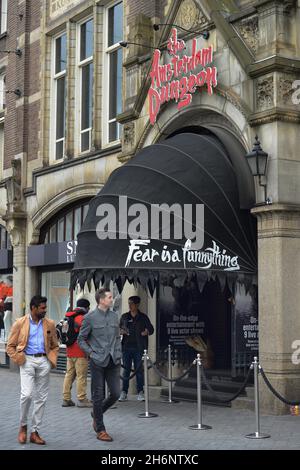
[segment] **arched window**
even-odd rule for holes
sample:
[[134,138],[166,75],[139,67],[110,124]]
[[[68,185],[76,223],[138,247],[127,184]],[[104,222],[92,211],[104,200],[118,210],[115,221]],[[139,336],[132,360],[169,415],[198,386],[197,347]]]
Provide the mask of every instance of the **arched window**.
[[40,239],[40,243],[44,244],[68,241],[75,240],[88,211],[89,199],[88,199],[72,206],[69,206],[58,213],[48,222],[45,225],[41,230]]

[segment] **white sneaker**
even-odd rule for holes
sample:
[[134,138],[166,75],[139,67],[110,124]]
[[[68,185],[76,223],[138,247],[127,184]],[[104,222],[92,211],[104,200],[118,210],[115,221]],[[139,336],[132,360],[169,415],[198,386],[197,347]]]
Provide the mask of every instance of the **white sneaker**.
[[138,401],[145,401],[144,392],[142,391],[138,393],[137,398]]
[[124,391],[122,391],[118,400],[118,401],[123,402],[121,401],[126,401],[127,399],[127,393]]

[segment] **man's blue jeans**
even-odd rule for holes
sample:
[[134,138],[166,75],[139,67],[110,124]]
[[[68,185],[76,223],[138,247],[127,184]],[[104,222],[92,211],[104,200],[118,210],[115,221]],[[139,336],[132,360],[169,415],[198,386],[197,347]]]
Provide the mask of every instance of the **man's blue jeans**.
[[[123,385],[122,389],[127,395],[129,386],[129,377],[131,373],[132,362],[134,366],[134,370],[136,370],[138,366],[141,362],[143,354],[143,352],[135,348],[131,348],[123,350],[123,365],[124,369],[123,374]],[[143,369],[143,364],[141,364],[139,369],[136,374],[137,393],[143,391],[144,382]]]

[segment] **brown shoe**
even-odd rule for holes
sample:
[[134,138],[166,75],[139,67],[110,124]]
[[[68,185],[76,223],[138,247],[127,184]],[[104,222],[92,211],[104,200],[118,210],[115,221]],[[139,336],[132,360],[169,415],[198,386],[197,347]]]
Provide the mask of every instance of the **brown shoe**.
[[39,435],[37,431],[36,432],[32,432],[30,436],[30,442],[39,445],[44,445],[46,444],[45,440],[42,439]]
[[21,444],[25,444],[27,440],[27,425],[23,425],[25,426],[20,426],[18,437],[18,442]]
[[97,439],[103,441],[109,442],[113,441],[113,438],[105,431],[100,431],[97,435]]

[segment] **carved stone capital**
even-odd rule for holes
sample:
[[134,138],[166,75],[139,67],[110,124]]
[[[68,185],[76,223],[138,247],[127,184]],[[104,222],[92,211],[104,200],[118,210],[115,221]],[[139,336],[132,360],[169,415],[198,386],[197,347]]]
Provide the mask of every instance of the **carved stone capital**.
[[8,214],[3,217],[6,222],[6,229],[9,234],[12,246],[15,247],[22,245],[26,246],[25,245],[26,237],[26,214],[18,214],[18,217],[12,214]]
[[258,23],[258,16],[253,16],[246,18],[242,19],[234,24],[234,27],[240,35],[246,44],[253,53],[256,54],[258,45],[259,34]]
[[129,147],[132,148],[133,144],[134,146],[135,138],[135,126],[134,122],[130,122],[123,125],[123,146],[125,149]]
[[262,111],[266,109],[274,107],[274,79],[273,75],[263,77],[256,79],[256,111]]
[[279,104],[282,105],[292,107],[298,109],[298,105],[294,103],[292,98],[295,91],[293,87],[294,82],[300,78],[300,75],[296,75],[278,74],[278,82],[277,86],[278,94],[277,99]]
[[284,204],[273,204],[271,205],[267,205],[256,207],[251,210],[252,214],[257,217],[257,223],[258,239],[278,237],[300,238],[300,205]]

